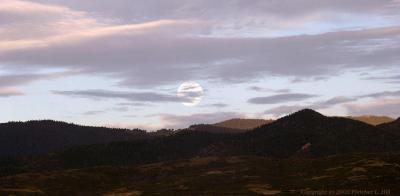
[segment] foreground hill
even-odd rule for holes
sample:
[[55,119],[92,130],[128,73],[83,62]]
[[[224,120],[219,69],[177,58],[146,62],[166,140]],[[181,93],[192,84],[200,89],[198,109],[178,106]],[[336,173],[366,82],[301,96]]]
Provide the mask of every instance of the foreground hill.
[[[24,151],[28,149],[43,150],[64,148],[65,150],[38,157],[0,157],[0,194],[11,195],[189,195],[314,195],[328,188],[333,191],[352,190],[375,191],[383,191],[381,195],[400,195],[400,173],[400,119],[395,121],[377,126],[346,118],[334,117],[327,117],[315,111],[306,109],[292,114],[247,132],[234,134],[225,132],[195,131],[188,129],[178,131],[164,130],[156,134],[164,137],[152,137],[140,130],[132,131],[127,130],[87,127],[51,121],[36,121],[24,123],[16,123],[0,124],[1,141],[6,142],[9,135],[12,141],[22,142],[15,144],[7,143],[8,150]],[[75,145],[93,143],[94,144],[77,146]],[[335,191],[334,195],[344,195]],[[16,149],[8,148],[13,145]]]
[[188,130],[199,131],[203,131],[213,133],[219,133],[234,134],[247,132],[252,130],[253,129],[269,123],[273,122],[273,120],[255,119],[231,119],[229,120],[228,120],[213,124],[201,124],[193,125],[188,128]]
[[400,136],[392,131],[377,127],[358,121],[346,118],[332,117],[327,117],[312,110],[303,110],[251,131],[239,134],[219,134],[201,131],[184,130],[170,136],[140,141],[111,143],[106,145],[95,145],[78,147],[65,151],[54,158],[66,166],[75,168],[102,165],[140,164],[168,160],[174,160],[182,158],[190,158],[198,156],[261,156],[286,158],[295,156],[320,157],[345,153],[388,152],[395,152],[400,151]]
[[380,125],[379,126],[383,128],[399,129],[400,127],[400,118],[397,119],[387,123],[384,123]]
[[378,125],[378,127],[382,129],[382,130],[386,130],[390,131],[394,134],[400,135],[400,118],[399,118],[396,120],[391,122]]
[[106,166],[69,170],[37,171],[8,176],[0,177],[0,195],[276,195],[316,195],[321,190],[338,191],[331,195],[343,195],[339,191],[347,190],[378,191],[383,194],[354,194],[358,195],[400,195],[400,158],[399,154],[346,154],[314,159],[281,159],[251,156],[229,157],[201,157],[141,165],[117,166]]
[[[66,144],[74,146],[59,152],[40,157],[0,158],[0,194],[10,195],[55,195],[59,194],[76,195],[158,195],[257,195],[261,194],[300,195],[305,191],[324,190],[328,187],[333,190],[389,190],[391,194],[399,194],[400,170],[400,137],[399,130],[400,120],[377,126],[346,118],[328,117],[307,108],[245,133],[218,133],[206,131],[181,130],[177,132],[166,130],[159,133],[164,137],[152,137],[140,130],[132,131],[126,130],[86,127],[50,121],[9,124],[0,124],[1,132],[10,125],[12,134],[20,133],[19,137],[29,136],[26,141],[30,141],[38,135],[42,136],[37,140],[56,148],[63,148],[67,146],[54,146],[53,140],[58,142],[75,141]],[[22,149],[28,148],[30,143],[22,140],[22,144],[14,145]],[[94,144],[75,146],[90,141]],[[34,143],[31,147],[37,148],[40,143]],[[132,138],[128,141],[118,141],[126,138]],[[86,140],[93,137],[98,140]],[[77,138],[68,134],[81,136]],[[63,135],[64,139],[56,135]]]
[[250,130],[269,123],[273,122],[273,120],[255,119],[232,119],[228,120],[214,124],[214,126],[226,128],[236,129],[245,130]]
[[350,116],[346,117],[354,120],[357,120],[365,123],[373,125],[377,125],[391,122],[395,120],[395,119],[385,116],[377,116],[369,115],[365,115],[363,116]]
[[138,129],[134,130],[116,129],[97,127],[82,126],[61,122],[46,120],[42,121],[14,122],[0,124],[0,156],[23,155],[32,155],[46,153],[64,149],[68,147],[79,145],[84,145],[100,143],[107,143],[115,141],[123,141],[148,138],[146,132]]
[[286,158],[295,156],[308,157],[319,157],[345,153],[386,152],[395,152],[400,151],[400,136],[398,126],[398,121],[379,126],[375,126],[351,119],[338,117],[327,117],[312,110],[307,109],[292,114],[250,131],[233,133],[231,128],[218,128],[212,125],[201,125],[175,132],[169,131],[162,137],[156,137],[139,130],[131,131],[127,130],[87,127],[51,121],[35,121],[26,123],[6,124],[0,124],[1,151],[2,155],[12,154],[16,155],[26,153],[33,154],[65,149],[61,152],[51,156],[44,162],[55,163],[51,167],[61,166],[68,168],[76,168],[100,165],[116,165],[139,164],[201,156],[262,156]]
[[196,125],[192,125],[186,130],[192,131],[196,131],[213,133],[222,134],[234,134],[243,133],[247,131],[249,131],[248,130],[232,128],[216,126],[217,125],[203,124],[200,124]]
[[245,134],[239,138],[228,143],[221,143],[210,150],[218,153],[223,146],[228,149],[232,149],[232,153],[240,153],[281,157],[286,157],[295,155],[305,145],[309,146],[309,152],[311,156],[323,156],[341,153],[358,152],[372,152],[395,151],[400,150],[399,135],[394,134],[390,131],[373,126],[359,121],[338,117],[327,117],[319,113],[312,110],[306,109],[282,118],[272,123],[263,126]]

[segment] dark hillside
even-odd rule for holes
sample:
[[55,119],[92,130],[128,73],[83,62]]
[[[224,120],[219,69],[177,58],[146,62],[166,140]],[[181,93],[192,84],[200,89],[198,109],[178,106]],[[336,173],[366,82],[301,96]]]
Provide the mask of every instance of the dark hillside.
[[[199,156],[244,156],[253,155],[260,156],[281,157],[285,158],[298,155],[299,152],[307,151],[307,157],[317,157],[347,153],[382,152],[388,152],[399,151],[399,136],[390,132],[362,122],[346,118],[332,117],[327,117],[312,110],[303,110],[280,119],[275,122],[246,133],[236,134],[219,134],[202,131],[185,130],[170,136],[166,137],[133,142],[123,142],[74,148],[63,153],[60,159],[77,168],[83,165],[134,164],[194,157]],[[302,149],[306,146],[306,150]]]
[[135,130],[117,129],[113,129],[101,127],[95,127],[83,126],[48,120],[42,121],[12,122],[0,124],[0,156],[31,155],[42,154],[64,149],[68,147],[79,145],[84,145],[100,143],[106,143],[114,141],[122,141],[140,139],[149,137],[148,136],[145,131],[137,129]]
[[379,125],[377,126],[383,129],[388,129],[393,131],[397,131],[400,135],[400,118],[397,119],[397,120],[390,122]]
[[327,117],[312,110],[307,109],[295,113],[280,119],[273,123],[261,127],[246,135],[247,140],[251,141],[246,149],[250,149],[257,154],[270,154],[276,156],[285,157],[293,155],[296,152],[305,144],[310,143],[311,147],[310,152],[315,156],[329,155],[333,154],[351,152],[370,152],[392,150],[398,150],[399,145],[395,143],[397,136],[392,134],[388,131],[380,130],[373,126],[359,121],[338,117]]
[[233,136],[229,134],[217,134],[199,131],[188,131],[186,130],[167,137],[160,137],[144,140],[125,142],[116,142],[105,144],[82,146],[71,148],[56,156],[56,159],[61,160],[66,167],[84,167],[98,165],[117,165],[150,163],[151,162],[189,158],[198,156],[204,148],[213,144],[230,139]]
[[[307,109],[292,114],[248,132],[234,134],[231,129],[224,128],[220,130],[213,126],[198,125],[185,130],[173,131],[168,131],[161,137],[152,137],[140,130],[131,131],[127,130],[87,127],[50,121],[1,124],[1,137],[5,142],[0,144],[8,148],[2,148],[4,155],[8,152],[17,154],[21,151],[25,153],[40,153],[73,147],[51,156],[43,162],[56,163],[68,168],[72,167],[76,168],[100,165],[120,165],[149,163],[159,161],[182,159],[200,156],[257,156],[285,158],[296,156],[313,158],[345,153],[396,152],[400,151],[400,136],[389,127],[395,127],[395,122],[387,125],[378,127],[347,118],[335,117],[327,117],[312,110]],[[12,138],[15,143],[7,142],[7,138]]]
[[282,157],[288,157],[293,155],[298,151],[307,143],[311,143],[310,152],[313,156],[322,156],[340,153],[355,152],[367,152],[396,151],[400,149],[397,143],[399,136],[389,131],[377,128],[374,126],[358,121],[346,118],[334,117],[327,117],[312,110],[307,109],[292,114],[237,137],[237,138],[229,143],[222,143],[214,147],[216,152],[223,147],[230,149],[231,154],[249,154]]
[[231,128],[224,127],[220,127],[215,125],[203,124],[199,124],[197,125],[193,125],[188,128],[188,130],[193,131],[199,131],[213,133],[220,133],[233,134],[242,133],[246,131],[247,130]]

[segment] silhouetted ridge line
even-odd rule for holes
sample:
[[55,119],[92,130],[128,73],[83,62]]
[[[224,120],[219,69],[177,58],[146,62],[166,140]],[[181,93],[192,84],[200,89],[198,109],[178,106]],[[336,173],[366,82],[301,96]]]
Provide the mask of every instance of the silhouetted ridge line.
[[391,132],[395,134],[400,135],[400,118],[397,119],[397,120],[387,123],[381,124],[377,126],[378,128],[386,130],[390,130]]
[[370,124],[376,126],[382,124],[392,122],[396,120],[390,117],[385,116],[381,116],[367,115],[364,115],[360,116],[348,116],[346,117],[355,120],[356,120]]
[[248,131],[253,129],[264,125],[273,122],[273,120],[257,119],[247,119],[233,118],[235,119],[231,119],[220,122],[219,123],[215,123],[214,126],[226,128],[240,129]]
[[43,120],[39,121],[16,122],[2,123],[0,125],[0,156],[31,155],[43,154],[60,150],[73,146],[103,143],[107,143],[117,141],[121,141],[134,140],[148,138],[150,135],[145,132],[147,131],[136,129],[131,130],[125,129],[117,129],[101,127],[80,126],[75,124],[49,120]]
[[[108,129],[124,131],[131,131],[131,129],[121,128],[110,128],[103,126],[95,126],[83,125],[72,123],[61,121],[46,119],[44,120],[39,120],[19,121],[11,121],[4,123],[0,123],[0,125],[4,125],[23,126],[50,126],[75,127],[94,128]],[[132,129],[132,131],[146,131],[144,130],[136,129]]]
[[299,111],[298,111],[288,115],[286,117],[280,118],[283,119],[300,118],[310,118],[308,119],[317,118],[325,118],[327,117],[318,112],[311,109],[304,109]]
[[[299,149],[303,149],[301,157],[317,157],[337,154],[350,153],[379,152],[395,152],[400,150],[400,137],[396,122],[390,124],[393,129],[388,129],[383,126],[378,127],[354,120],[341,117],[328,117],[308,108],[284,117],[273,122],[245,133],[231,134],[232,130],[222,130],[210,125],[197,125],[175,132],[167,131],[166,137],[151,137],[144,132],[135,132],[138,134],[115,134],[113,129],[77,126],[75,130],[70,128],[75,126],[60,126],[56,129],[43,127],[23,126],[15,130],[4,131],[4,125],[0,125],[0,150],[13,152],[17,154],[31,150],[33,146],[41,146],[40,152],[50,152],[61,147],[78,146],[54,155],[55,162],[62,163],[74,167],[114,164],[135,164],[195,157],[200,156],[255,156],[288,157],[299,155]],[[40,131],[32,131],[32,127]]]
[[233,134],[242,133],[246,131],[246,130],[223,127],[220,127],[215,125],[205,124],[195,124],[197,125],[192,125],[186,130],[193,131],[202,131],[206,132],[219,134],[223,133],[228,134]]

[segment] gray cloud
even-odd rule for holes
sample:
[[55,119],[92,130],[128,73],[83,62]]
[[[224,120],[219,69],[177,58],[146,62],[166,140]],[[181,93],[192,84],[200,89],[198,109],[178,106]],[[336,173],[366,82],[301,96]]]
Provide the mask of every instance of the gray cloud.
[[84,38],[81,42],[52,43],[45,47],[37,48],[26,48],[15,51],[6,51],[0,54],[0,61],[14,66],[23,65],[56,67],[80,69],[89,73],[106,73],[110,76],[121,78],[121,84],[140,88],[146,86],[163,85],[188,80],[195,80],[210,79],[228,82],[241,82],[272,75],[305,77],[326,75],[330,75],[340,70],[362,67],[368,67],[376,69],[382,69],[396,65],[400,62],[400,57],[397,55],[400,51],[399,27],[383,28],[328,33],[315,35],[303,35],[280,38],[217,38],[184,36],[186,31],[178,31],[175,35],[168,34],[164,35],[161,33],[177,26],[172,24],[148,30],[148,34],[137,34],[134,30],[130,30],[125,33],[117,33],[88,39]]
[[[0,76],[0,98],[24,94],[15,88],[39,81],[62,77],[55,74],[41,74],[48,69],[63,70],[79,70],[83,73],[92,76],[108,77],[118,80],[118,84],[131,88],[150,89],[157,86],[161,89],[189,80],[207,80],[211,82],[237,83],[257,81],[270,76],[293,79],[297,81],[317,82],[350,70],[389,70],[400,65],[400,37],[399,14],[400,2],[396,0],[337,0],[333,1],[315,0],[284,1],[280,0],[255,0],[250,3],[246,0],[227,0],[223,1],[201,0],[172,0],[168,1],[154,0],[143,1],[137,0],[99,0],[95,3],[81,0],[36,0],[28,1],[6,0],[0,4],[0,70],[13,70],[18,74]],[[116,99],[124,102],[115,111],[123,111],[130,106],[143,106],[150,103],[186,101],[170,93],[158,91],[145,91],[78,90],[80,91],[52,91],[54,94],[95,99]],[[254,86],[250,90],[261,92],[273,92],[279,95],[249,99],[248,103],[265,104],[307,100],[315,95],[291,93],[290,89],[270,89]],[[338,97],[308,104],[304,103],[306,107],[322,109],[367,98],[375,99],[400,96],[398,91],[388,91],[349,97]],[[206,118],[203,113],[190,116],[169,116],[178,126],[186,123],[189,119]],[[273,107],[269,112],[278,114],[303,108],[302,105]],[[379,80],[398,81],[398,76],[368,78]],[[220,108],[227,107],[225,103],[216,103],[205,106]],[[189,100],[200,95],[194,93],[189,93]],[[387,27],[380,27],[383,23]]]
[[293,113],[302,109],[308,108],[306,107],[308,106],[296,105],[290,105],[292,106],[285,105],[281,105],[283,106],[274,107],[265,111],[264,113],[266,114],[270,114],[276,116],[274,117],[278,117],[292,113]]
[[281,94],[270,96],[262,97],[258,97],[252,98],[247,101],[248,103],[257,104],[273,104],[286,102],[295,101],[299,101],[304,100],[310,98],[316,97],[316,95],[307,94],[297,93],[288,93],[286,94]]
[[20,74],[18,75],[0,75],[0,87],[7,87],[24,85],[28,84],[34,81],[36,81],[47,77],[46,75],[42,74]]
[[122,103],[118,103],[119,106],[128,107],[126,106],[130,107],[128,106],[137,107],[150,106],[152,105],[148,103],[138,102],[126,102]]
[[27,74],[16,74],[0,75],[0,97],[4,97],[19,96],[24,95],[24,93],[17,89],[17,87],[27,85],[34,82],[42,80],[47,80],[54,79],[62,77],[65,77],[74,74],[78,73],[76,72],[72,72],[66,71],[68,72],[61,72],[42,74],[33,74],[35,73]]
[[22,74],[18,74],[0,75],[0,86],[18,86],[27,84],[35,81],[49,79],[55,79],[69,76],[78,74],[81,72],[74,70],[76,71],[71,70],[71,71],[56,72],[50,73],[37,74],[37,73]]
[[257,86],[251,86],[247,89],[257,92],[269,92],[284,93],[288,93],[292,90],[288,89],[275,89],[265,88]]
[[66,91],[61,91],[53,90],[52,93],[59,95],[88,98],[95,99],[122,99],[127,101],[138,102],[180,102],[184,101],[184,99],[169,95],[150,92],[130,92],[120,91],[98,90],[88,90]]
[[[364,115],[368,114],[381,115],[388,115],[394,117],[400,114],[398,107],[394,106],[397,103],[399,103],[398,99],[386,99],[389,98],[396,98],[400,97],[400,91],[384,91],[358,96],[348,97],[342,96],[334,97],[330,99],[324,101],[320,101],[314,102],[310,104],[304,105],[284,105],[276,107],[269,109],[264,112],[266,114],[270,114],[278,117],[287,114],[306,108],[309,108],[317,110],[329,108],[340,104],[348,110],[350,115]],[[373,98],[374,100],[366,104],[358,104],[354,102],[364,98]]]
[[125,115],[122,117],[129,118],[136,118],[140,116],[136,115],[132,114],[133,115]]
[[398,118],[400,115],[400,99],[377,99],[379,100],[375,100],[365,103],[358,103],[346,104],[345,106],[348,111],[350,115],[382,115],[389,116],[394,118]]
[[398,91],[386,91],[374,93],[364,95],[358,96],[361,98],[372,98],[389,97],[396,97],[400,96],[400,90]]
[[97,115],[104,114],[108,112],[128,112],[129,110],[129,108],[125,107],[112,107],[114,108],[109,108],[101,110],[93,110],[87,111],[81,114],[86,115]]
[[316,102],[309,106],[311,108],[319,109],[323,109],[331,107],[336,105],[350,102],[358,100],[357,98],[341,96],[339,96],[326,100],[327,101]]
[[106,0],[98,0],[95,4],[77,0],[35,0],[36,2],[51,3],[62,5],[66,5],[74,9],[81,10],[91,13],[96,13],[107,17],[120,19],[123,22],[140,22],[163,19],[180,19],[185,18],[206,20],[211,21],[219,26],[230,24],[231,28],[243,28],[244,25],[249,26],[260,26],[264,25],[270,27],[272,23],[275,26],[285,26],[274,24],[278,21],[292,21],[293,25],[297,22],[310,18],[317,20],[333,21],[343,15],[348,14],[363,15],[368,12],[371,15],[380,15],[384,16],[388,15],[397,14],[398,2],[394,0],[339,0],[331,1],[309,0],[299,0],[287,2],[283,2],[279,0],[254,0],[250,3],[245,0],[227,0],[223,1],[203,0],[193,0],[189,1],[181,0],[171,0],[167,2],[160,0],[150,0],[146,1],[134,0],[119,0],[115,2],[111,2]]
[[92,111],[88,111],[81,114],[85,115],[98,115],[106,113],[106,111],[102,110],[94,110]]
[[204,105],[207,107],[213,107],[220,108],[224,108],[230,106],[228,104],[220,103],[215,103],[211,104]]
[[400,82],[400,75],[395,75],[393,76],[384,76],[376,77],[378,76],[370,77],[366,77],[362,79],[369,80],[375,80],[386,81],[388,83],[396,83]]
[[352,98],[351,98],[343,96],[338,96],[340,97],[335,97],[328,100],[324,102],[325,104],[334,105],[347,102],[354,101],[358,99]]
[[252,86],[247,89],[258,92],[263,92],[269,90],[269,89],[264,88],[256,86]]
[[48,73],[42,74],[37,74],[33,73],[27,74],[18,74],[0,75],[0,87],[10,87],[21,86],[29,84],[36,81],[43,80],[55,79],[72,75],[79,73],[80,72],[72,71],[67,71],[65,72]]
[[292,80],[291,79],[291,83],[307,82],[316,82],[326,80],[330,78],[327,76],[312,76],[310,77],[297,77]]
[[358,100],[355,98],[341,96],[337,96],[339,97],[334,97],[330,99],[323,101],[314,102],[314,103],[306,105],[284,105],[272,108],[265,111],[264,113],[273,115],[277,117],[295,112],[302,109],[308,108],[316,110],[324,109],[335,106],[335,105],[342,104],[354,101]]
[[[65,1],[57,0],[39,0],[35,2],[50,3],[54,5],[36,4],[26,1],[9,0],[4,4],[5,8],[1,10],[3,22],[7,26],[0,26],[6,40],[0,42],[0,64],[22,69],[29,68],[56,68],[79,69],[89,74],[100,73],[122,80],[119,84],[137,88],[181,82],[187,80],[217,80],[225,82],[242,82],[262,78],[269,75],[286,76],[294,76],[299,79],[312,77],[324,78],[338,72],[359,67],[382,69],[398,65],[400,49],[399,26],[380,28],[361,28],[357,26],[359,30],[349,31],[338,30],[335,32],[274,38],[266,36],[256,37],[243,37],[240,33],[247,32],[250,27],[264,27],[276,22],[273,26],[279,26],[291,30],[295,23],[308,24],[313,21],[325,23],[333,18],[334,23],[343,22],[343,15],[350,14],[363,16],[367,13],[379,17],[398,14],[399,2],[394,0],[356,0],[352,1],[342,0],[334,1],[302,0],[285,3],[279,0],[257,0],[251,3],[243,0],[232,0],[217,2],[209,0],[196,0],[192,1],[172,0],[167,3],[159,0],[141,1],[120,0],[118,3],[101,0],[95,4],[74,0]],[[13,29],[17,32],[24,32],[22,37],[14,37],[7,29]],[[39,28],[38,32],[27,31],[26,23]],[[220,36],[205,36],[210,29],[219,32]],[[235,36],[227,36],[226,28],[234,28]],[[134,2],[135,6],[126,6]]]

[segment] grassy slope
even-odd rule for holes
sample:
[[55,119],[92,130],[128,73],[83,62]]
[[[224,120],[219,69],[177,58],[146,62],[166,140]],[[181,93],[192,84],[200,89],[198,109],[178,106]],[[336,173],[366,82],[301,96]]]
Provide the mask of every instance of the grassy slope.
[[0,178],[0,194],[21,193],[29,195],[53,194],[70,195],[129,194],[133,195],[137,194],[148,195],[160,194],[165,195],[212,195],[231,194],[244,195],[272,193],[279,195],[299,195],[299,191],[303,189],[319,190],[356,189],[390,189],[393,195],[400,194],[400,156],[396,154],[379,155],[375,154],[355,154],[351,155],[338,155],[316,159],[274,159],[262,157],[206,157],[164,162],[135,166],[106,166],[72,170],[64,170],[33,173],[24,173]]

